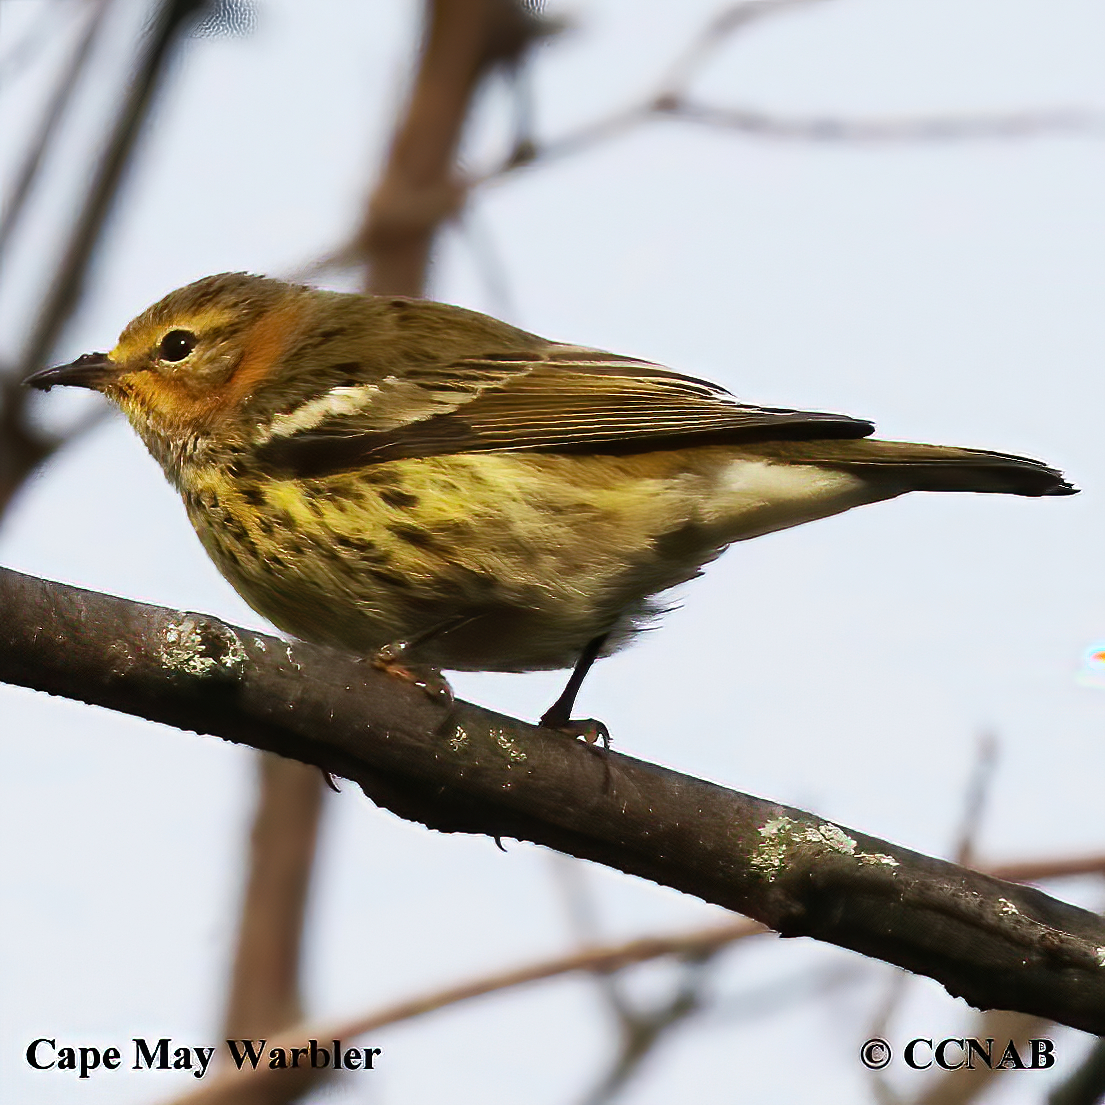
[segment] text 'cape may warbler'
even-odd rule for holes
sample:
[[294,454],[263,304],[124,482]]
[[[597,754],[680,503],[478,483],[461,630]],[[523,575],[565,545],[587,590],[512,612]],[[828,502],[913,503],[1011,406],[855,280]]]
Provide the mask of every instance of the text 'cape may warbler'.
[[1073,493],[1059,472],[1033,460],[995,452],[868,439],[873,425],[847,416],[743,405],[718,386],[640,360],[549,341],[472,311],[429,301],[334,293],[244,274],[221,274],[174,291],[126,326],[114,350],[36,373],[28,382],[42,388],[65,383],[99,390],[121,408],[182,496],[196,532],[221,572],[256,611],[294,636],[361,654],[419,682],[423,668],[517,671],[577,666],[571,683],[542,723],[567,729],[575,693],[590,662],[626,643],[657,609],[655,596],[691,578],[729,544],[911,491],[999,492],[1033,496]]

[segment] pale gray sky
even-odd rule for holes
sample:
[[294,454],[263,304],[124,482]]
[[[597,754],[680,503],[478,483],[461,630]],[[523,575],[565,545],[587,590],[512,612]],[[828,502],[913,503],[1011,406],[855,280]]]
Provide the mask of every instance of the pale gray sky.
[[[598,665],[584,689],[580,709],[607,721],[621,750],[818,813],[921,851],[946,855],[956,835],[979,733],[994,732],[1001,753],[978,849],[990,860],[1100,851],[1105,830],[1105,676],[1087,658],[1105,643],[1102,413],[1105,409],[1105,143],[1097,136],[852,147],[760,140],[661,121],[569,160],[523,173],[478,195],[473,226],[492,243],[509,281],[507,308],[488,288],[465,233],[445,234],[432,280],[435,297],[494,312],[550,337],[618,350],[716,380],[748,400],[869,416],[885,435],[1038,455],[1065,470],[1084,493],[1069,499],[917,495],[734,547],[681,595],[682,606],[630,651]],[[104,1046],[142,1035],[216,1044],[252,781],[250,755],[232,746],[28,692],[0,687],[4,885],[0,1091],[7,1101],[149,1102],[182,1085],[171,1076],[120,1071],[83,1081],[27,1070],[22,1051],[36,1034]],[[252,37],[197,41],[172,77],[84,304],[58,355],[108,348],[125,322],[168,289],[226,268],[286,275],[339,243],[354,221],[398,102],[416,28],[415,4],[260,1]],[[794,113],[885,114],[1105,105],[1105,9],[1091,0],[836,0],[771,20],[716,57],[695,86],[704,99]],[[309,928],[306,988],[314,1015],[349,1012],[568,947],[571,939],[547,852],[529,846],[434,834],[377,810],[349,785],[329,807]],[[0,563],[55,579],[263,626],[205,559],[174,495],[127,426],[114,419],[65,452],[24,491],[0,533]],[[769,939],[726,957],[716,990],[727,996],[845,964],[863,971],[859,985],[764,1018],[698,1021],[654,1057],[625,1099],[641,1105],[688,1099],[863,1101],[868,1089],[855,1053],[890,972],[832,948]],[[615,1037],[594,990],[583,981],[560,981],[377,1034],[381,1070],[354,1082],[347,1100],[570,1103],[587,1088]],[[540,53],[534,72],[540,134],[554,137],[640,97],[719,3],[597,0],[570,8],[576,29]],[[701,924],[720,911],[617,873],[586,868],[610,938]],[[59,179],[18,246],[26,281],[0,298],[0,346],[8,353],[40,289],[67,197],[84,183]],[[536,718],[564,677],[458,675],[457,692],[503,711]],[[963,1035],[969,1011],[930,982],[916,980],[890,1037]],[[0,89],[5,183],[51,74],[46,59]],[[468,154],[478,167],[501,145],[507,112],[500,86],[486,99]],[[78,165],[77,150],[114,92],[91,86],[61,148]],[[0,3],[0,55],[42,7],[39,0]],[[1047,1075],[1010,1077],[992,1101],[1039,1101]],[[1056,1030],[1059,1075],[1072,1069],[1085,1037]],[[1102,909],[1101,887],[1062,883],[1057,894]],[[50,395],[48,417],[76,412],[83,397]],[[642,970],[635,989],[661,992],[668,970]],[[102,72],[116,72],[120,33],[106,44]],[[115,19],[138,24],[145,9],[134,0]]]

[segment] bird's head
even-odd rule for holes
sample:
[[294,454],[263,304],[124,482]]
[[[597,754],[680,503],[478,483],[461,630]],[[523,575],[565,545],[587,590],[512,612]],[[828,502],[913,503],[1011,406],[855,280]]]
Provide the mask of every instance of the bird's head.
[[56,385],[79,386],[99,391],[118,405],[148,442],[151,436],[172,439],[206,432],[233,422],[244,403],[271,376],[304,323],[305,310],[313,290],[247,274],[235,273],[208,277],[171,293],[129,323],[112,352],[86,354],[72,363],[39,371],[25,382],[44,391]]

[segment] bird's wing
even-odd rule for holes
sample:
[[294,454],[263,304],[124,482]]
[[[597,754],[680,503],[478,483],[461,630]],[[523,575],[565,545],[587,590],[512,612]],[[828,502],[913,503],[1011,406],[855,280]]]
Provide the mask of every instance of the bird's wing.
[[530,451],[585,454],[628,454],[698,445],[760,441],[865,437],[874,430],[871,423],[841,415],[744,405],[720,387],[653,364],[571,346],[550,345],[539,352],[497,354],[462,359],[447,365],[406,366],[404,371],[373,384],[336,388],[268,427],[258,458],[277,470],[307,478],[395,459],[475,452]]

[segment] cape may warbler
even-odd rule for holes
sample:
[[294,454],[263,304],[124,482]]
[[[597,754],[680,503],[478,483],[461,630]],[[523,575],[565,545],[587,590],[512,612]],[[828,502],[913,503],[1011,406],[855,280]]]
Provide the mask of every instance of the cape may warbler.
[[508,671],[577,667],[566,691],[541,721],[570,731],[573,697],[591,661],[624,645],[657,608],[654,596],[693,577],[731,543],[916,490],[1058,495],[1075,491],[1058,472],[1034,460],[994,452],[868,439],[872,424],[846,416],[744,405],[715,385],[643,361],[546,340],[472,311],[429,301],[332,293],[244,274],[221,274],[174,291],[126,326],[113,352],[92,354],[31,376],[33,386],[76,385],[99,390],[121,408],[180,493],[202,543],[224,576],[258,612],[294,636],[362,654],[413,679],[424,667]]

